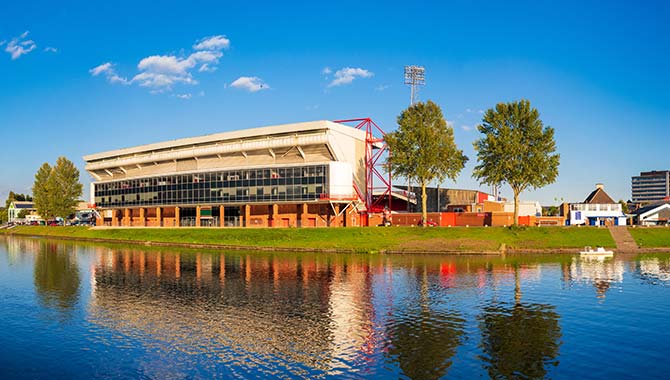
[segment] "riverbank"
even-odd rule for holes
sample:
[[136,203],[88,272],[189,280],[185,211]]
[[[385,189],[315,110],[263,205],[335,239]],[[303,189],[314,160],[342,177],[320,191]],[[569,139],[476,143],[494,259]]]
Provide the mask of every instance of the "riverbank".
[[612,248],[616,246],[608,230],[604,228],[586,227],[563,227],[521,228],[517,229],[501,227],[438,228],[396,227],[288,229],[200,228],[109,228],[18,226],[0,233],[8,235],[36,236],[89,241],[203,248],[291,251],[395,253],[497,254],[501,252],[573,252],[585,246],[601,246]]
[[639,227],[637,228],[630,228],[628,229],[638,246],[643,249],[648,248],[657,248],[670,247],[670,227]]

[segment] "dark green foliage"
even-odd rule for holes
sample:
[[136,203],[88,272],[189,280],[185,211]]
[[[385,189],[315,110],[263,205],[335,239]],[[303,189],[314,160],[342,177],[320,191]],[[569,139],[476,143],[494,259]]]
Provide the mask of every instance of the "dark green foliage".
[[79,198],[82,194],[83,186],[79,181],[79,172],[72,162],[64,157],[58,157],[55,167],[51,167],[48,163],[44,163],[40,168],[36,174],[33,189],[35,207],[42,218],[47,219],[55,217],[66,217],[74,212]]
[[5,209],[8,209],[10,205],[13,201],[33,201],[33,198],[28,194],[15,193],[12,191],[10,191],[6,200],[5,205]]
[[560,155],[555,153],[556,147],[553,128],[544,126],[537,109],[533,108],[527,100],[497,104],[495,108],[487,110],[478,129],[485,136],[473,143],[478,157],[478,164],[472,174],[483,183],[491,185],[509,184],[513,192],[515,205],[515,224],[518,224],[518,198],[520,193],[529,188],[539,188],[554,182],[557,178]]
[[397,118],[398,129],[386,135],[385,140],[391,152],[387,159],[387,165],[393,175],[403,177],[420,184],[422,191],[422,206],[423,220],[426,221],[426,187],[431,181],[436,180],[440,182],[448,178],[454,180],[467,162],[468,158],[457,147],[454,141],[453,129],[448,126],[439,106],[431,101],[424,103],[418,103],[404,110]]

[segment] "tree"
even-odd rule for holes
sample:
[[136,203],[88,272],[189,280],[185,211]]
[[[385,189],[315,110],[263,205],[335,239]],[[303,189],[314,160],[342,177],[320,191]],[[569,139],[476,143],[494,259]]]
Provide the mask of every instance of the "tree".
[[83,186],[79,181],[79,172],[72,162],[64,157],[59,157],[56,162],[55,166],[51,167],[48,163],[44,163],[40,168],[36,174],[33,189],[35,207],[42,218],[66,217],[74,212],[79,198],[82,194]]
[[385,140],[391,152],[387,159],[387,165],[393,175],[404,177],[420,184],[422,192],[422,225],[426,225],[427,214],[426,205],[426,185],[433,180],[443,181],[446,177],[454,180],[464,166],[468,159],[457,147],[454,141],[453,129],[447,125],[440,107],[431,101],[424,103],[420,102],[407,108],[398,116],[397,121],[399,128],[385,136]]
[[537,109],[533,108],[527,99],[515,102],[497,104],[495,108],[487,110],[478,129],[485,136],[473,143],[478,157],[478,163],[473,172],[474,176],[483,183],[491,185],[509,184],[513,192],[514,200],[514,223],[518,226],[518,212],[519,194],[529,188],[539,188],[554,182],[557,178],[560,155],[553,153],[557,150],[554,138],[554,129],[550,127],[544,127]]
[[33,187],[34,205],[39,215],[44,219],[48,219],[55,216],[52,204],[52,199],[56,189],[53,189],[53,181],[50,181],[52,170],[51,166],[47,163],[44,163],[36,173]]
[[17,216],[19,219],[23,219],[26,218],[27,215],[29,215],[29,211],[26,209],[21,209],[17,215]]
[[50,179],[55,183],[53,185],[56,190],[53,198],[54,202],[54,209],[55,215],[64,218],[72,214],[76,211],[76,207],[83,192],[83,186],[79,181],[80,173],[74,164],[65,157],[58,157]]
[[31,201],[34,199],[28,194],[15,193],[12,191],[10,191],[6,200],[5,204],[5,208],[9,208],[10,204],[15,201]]
[[626,214],[629,212],[628,203],[623,200],[619,200],[619,202],[617,202],[621,205],[622,209],[622,211],[625,215]]

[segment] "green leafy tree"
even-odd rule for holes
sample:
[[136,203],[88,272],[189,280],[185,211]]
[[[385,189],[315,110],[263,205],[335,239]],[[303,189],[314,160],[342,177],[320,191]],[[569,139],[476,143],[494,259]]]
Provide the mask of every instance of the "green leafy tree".
[[622,208],[622,212],[625,214],[627,214],[629,211],[628,205],[626,201],[622,200],[618,200],[620,201],[618,202],[621,206]]
[[63,157],[59,157],[55,166],[51,167],[48,163],[44,163],[40,168],[36,174],[33,189],[35,207],[42,218],[66,217],[74,212],[79,198],[82,194],[83,190],[83,186],[79,181],[79,172],[72,162]]
[[9,208],[10,204],[14,201],[31,201],[34,199],[28,194],[15,193],[11,190],[8,195],[8,197],[5,203],[5,208]]
[[478,157],[478,163],[473,172],[474,176],[484,184],[499,185],[506,182],[511,187],[514,199],[514,223],[518,225],[519,194],[529,188],[540,188],[555,181],[558,175],[558,170],[560,155],[555,153],[556,147],[553,128],[544,126],[537,109],[533,108],[527,99],[515,102],[497,104],[495,108],[487,110],[478,129],[485,136],[473,143]]
[[55,166],[50,179],[53,181],[53,185],[56,190],[53,198],[54,204],[55,215],[64,218],[74,213],[80,198],[83,192],[83,186],[79,181],[80,173],[74,164],[65,157],[59,157],[56,162]]
[[17,217],[20,219],[22,219],[26,218],[27,215],[29,215],[29,211],[25,209],[23,209],[18,213]]
[[35,179],[33,187],[34,205],[39,215],[44,219],[48,219],[54,217],[55,215],[52,203],[53,194],[55,193],[55,189],[53,187],[53,181],[50,181],[52,170],[51,166],[47,163],[44,163],[38,170],[35,175]]
[[424,227],[427,218],[426,201],[426,186],[433,180],[442,181],[446,178],[455,179],[464,166],[468,159],[457,147],[454,141],[453,129],[447,125],[440,107],[431,101],[424,103],[418,103],[409,107],[398,116],[397,122],[399,126],[397,130],[386,135],[385,140],[391,152],[387,159],[387,165],[393,175],[404,177],[421,185],[422,193],[422,219]]
[[0,224],[4,224],[8,222],[8,210],[4,207],[0,207]]

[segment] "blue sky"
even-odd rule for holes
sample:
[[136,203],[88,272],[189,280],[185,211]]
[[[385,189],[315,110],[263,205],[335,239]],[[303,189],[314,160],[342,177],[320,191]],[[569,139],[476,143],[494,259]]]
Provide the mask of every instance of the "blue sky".
[[[554,126],[561,163],[557,183],[521,196],[549,204],[561,198],[567,201],[581,201],[600,181],[615,199],[630,199],[630,177],[648,169],[670,169],[670,102],[669,89],[670,5],[664,2],[565,1],[558,7],[548,1],[490,2],[256,2],[106,2],[3,2],[0,6],[0,126],[5,140],[0,155],[0,198],[5,199],[8,191],[29,192],[36,169],[64,154],[79,166],[84,184],[90,181],[81,157],[86,154],[164,140],[267,125],[311,120],[371,117],[388,132],[396,128],[395,118],[409,102],[409,89],[403,85],[403,65],[416,64],[426,67],[427,83],[418,98],[437,102],[453,125],[457,143],[471,159],[456,182],[446,181],[444,187],[479,188],[471,173],[477,159],[472,146],[482,111],[498,103],[525,98],[538,108],[546,125]],[[502,187],[502,194],[510,197],[510,189]]]

